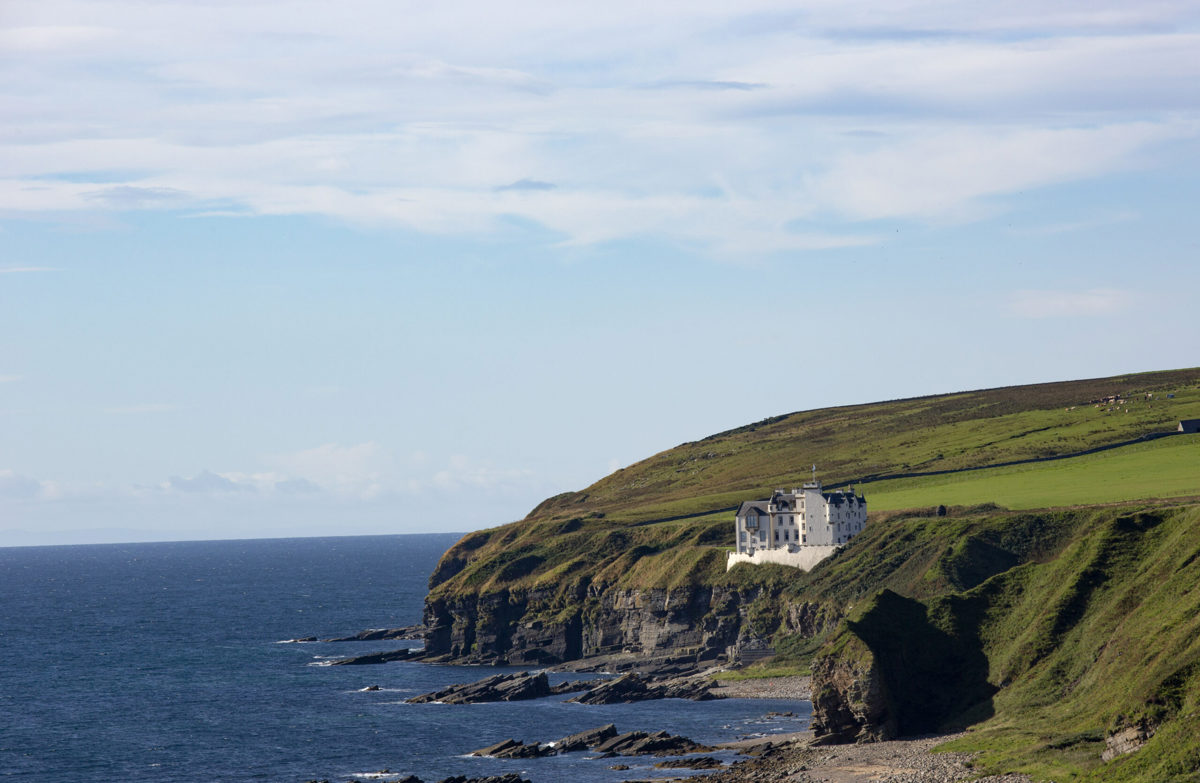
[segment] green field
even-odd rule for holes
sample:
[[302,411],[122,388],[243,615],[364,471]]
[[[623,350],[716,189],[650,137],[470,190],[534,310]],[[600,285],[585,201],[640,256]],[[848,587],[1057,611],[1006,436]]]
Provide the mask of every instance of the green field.
[[989,502],[1013,509],[1024,509],[1101,504],[1155,498],[1200,497],[1200,435],[1182,435],[1080,457],[1018,466],[971,471],[949,475],[876,482],[862,487],[872,512],[935,506],[976,505]]

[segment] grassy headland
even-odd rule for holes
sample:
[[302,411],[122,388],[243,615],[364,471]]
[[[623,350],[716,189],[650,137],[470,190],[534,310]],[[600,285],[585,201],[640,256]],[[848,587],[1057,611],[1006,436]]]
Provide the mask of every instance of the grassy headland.
[[[562,584],[586,576],[591,583],[663,587],[715,579],[724,569],[722,546],[732,546],[732,516],[726,512],[667,522],[655,521],[728,508],[778,487],[799,486],[815,463],[826,486],[906,474],[959,470],[1055,457],[1171,431],[1180,419],[1200,418],[1200,368],[1097,379],[988,390],[788,414],[684,444],[617,471],[585,489],[548,498],[520,522],[468,535],[449,553],[431,579],[432,590],[483,592]],[[989,502],[1014,508],[1071,505],[1200,494],[1194,450],[1168,439],[1067,461],[860,484],[872,512],[930,505],[970,505]],[[1092,403],[1120,393],[1123,404]]]
[[[545,629],[604,637],[603,618],[638,603],[642,624],[620,637],[624,645],[659,643],[659,629],[650,622],[675,601],[696,602],[688,621],[718,639],[725,633],[768,640],[778,652],[776,665],[805,670],[813,659],[857,656],[881,674],[902,732],[974,725],[959,747],[984,751],[983,768],[1027,770],[1047,779],[1200,780],[1200,643],[1200,507],[1200,435],[1181,435],[1134,443],[1143,436],[1173,431],[1179,419],[1200,418],[1200,368],[964,393],[790,414],[687,443],[616,472],[586,489],[549,498],[522,521],[468,535],[446,554],[431,579],[430,606],[453,618],[459,655],[529,642]],[[815,462],[826,485],[856,483],[872,509],[866,531],[809,574],[778,566],[741,566],[725,572],[725,554],[732,545],[732,513],[714,511],[803,481]],[[1131,725],[1153,732],[1145,751],[1100,762],[1107,735]],[[1061,458],[1114,444],[1111,450]],[[950,507],[945,517],[932,513],[938,504]],[[1120,402],[1093,402],[1120,394]]]

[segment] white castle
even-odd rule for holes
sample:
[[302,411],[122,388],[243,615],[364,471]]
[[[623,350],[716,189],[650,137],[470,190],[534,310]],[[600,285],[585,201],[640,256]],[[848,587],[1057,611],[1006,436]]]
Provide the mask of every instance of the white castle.
[[862,495],[856,495],[853,490],[824,492],[819,481],[811,481],[792,491],[776,490],[769,500],[743,502],[737,510],[735,520],[736,549],[727,556],[727,570],[740,562],[759,563],[770,562],[797,567],[807,571],[863,530],[866,522],[866,501]]

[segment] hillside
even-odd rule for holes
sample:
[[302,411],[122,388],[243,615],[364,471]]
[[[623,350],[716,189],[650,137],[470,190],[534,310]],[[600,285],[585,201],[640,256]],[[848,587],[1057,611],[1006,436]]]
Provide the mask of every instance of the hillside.
[[[1089,380],[1004,388],[788,414],[681,445],[609,475],[584,490],[548,498],[520,522],[468,535],[449,552],[431,579],[432,593],[486,593],[515,588],[547,588],[586,576],[590,582],[645,587],[663,587],[715,579],[723,569],[723,553],[710,547],[732,545],[731,515],[726,513],[655,525],[654,520],[727,508],[780,487],[798,485],[815,463],[826,486],[859,482],[873,511],[923,505],[945,494],[953,505],[996,501],[984,486],[981,493],[913,493],[933,478],[893,480],[875,487],[861,482],[893,475],[953,471],[1070,454],[1173,430],[1179,419],[1200,417],[1200,368]],[[1143,491],[1107,490],[1099,503],[1160,495],[1157,484]],[[1200,486],[1185,474],[1169,495],[1200,494]],[[1092,403],[1119,393],[1127,401],[1119,405]],[[665,562],[640,563],[641,559],[671,553]],[[683,554],[679,547],[702,547],[705,551]],[[979,472],[956,475],[978,480]]]
[[[1200,780],[1200,726],[1195,695],[1200,687],[1200,529],[1200,435],[1170,435],[1179,419],[1200,418],[1200,368],[1093,380],[998,389],[790,414],[679,446],[609,476],[584,490],[548,499],[520,522],[469,534],[445,554],[431,578],[426,605],[427,649],[448,660],[547,663],[618,653],[709,661],[772,645],[780,661],[813,668],[816,726],[825,736],[842,741],[973,725],[961,747],[985,751],[980,763],[989,769],[1023,769],[1050,780]],[[867,497],[871,511],[866,531],[810,573],[777,566],[724,566],[733,535],[730,505],[803,480],[813,462],[827,485],[853,482]],[[1099,755],[1116,736],[1150,748],[1102,762]],[[938,503],[950,507],[945,517],[932,513]]]
[[[978,764],[985,771],[1021,770],[1049,780],[1158,781],[1200,779],[1200,539],[1200,504],[1172,507],[1131,506],[1111,509],[977,515],[942,526],[931,519],[898,518],[885,523],[849,560],[827,571],[819,582],[863,597],[812,663],[819,730],[848,739],[913,734],[972,726],[971,733],[951,748],[982,752]],[[1110,737],[1147,739],[1144,750],[1101,761]],[[889,552],[879,537],[905,542],[909,557],[891,548],[898,568],[884,575],[876,558]]]

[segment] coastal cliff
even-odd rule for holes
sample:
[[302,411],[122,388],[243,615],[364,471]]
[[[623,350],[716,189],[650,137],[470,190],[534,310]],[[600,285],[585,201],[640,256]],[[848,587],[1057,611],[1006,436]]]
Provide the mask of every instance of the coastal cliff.
[[[1176,418],[1200,418],[1200,369],[961,394],[792,414],[680,446],[613,474],[582,491],[549,498],[520,522],[466,535],[445,554],[431,578],[425,609],[427,655],[451,662],[562,663],[622,654],[690,661],[745,661],[768,652],[792,667],[812,667],[815,733],[828,742],[862,741],[977,726],[961,744],[983,736],[994,764],[1079,764],[1131,771],[1123,780],[1147,780],[1144,747],[1157,747],[1163,764],[1200,769],[1169,742],[1200,746],[1200,729],[1183,719],[1199,710],[1200,654],[1191,643],[1200,636],[1200,603],[1185,584],[1200,581],[1200,519],[1193,500],[1138,500],[1101,506],[1011,511],[988,502],[986,482],[976,505],[921,508],[870,513],[867,530],[809,573],[774,565],[724,567],[733,539],[731,504],[804,479],[779,469],[816,463],[829,467],[828,486],[855,481],[871,503],[873,478],[934,476],[1018,463],[1053,496],[1055,455],[1117,447],[1147,474],[1126,483],[1135,498],[1153,498],[1157,482],[1176,495],[1196,483],[1186,434],[1168,451],[1124,445],[1172,431]],[[1081,413],[1077,403],[1115,398],[1125,401],[1091,405]],[[1093,485],[1113,497],[1111,483]]]

